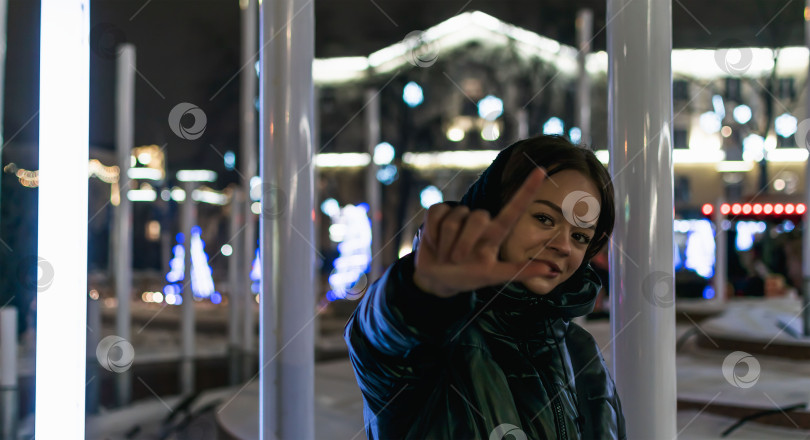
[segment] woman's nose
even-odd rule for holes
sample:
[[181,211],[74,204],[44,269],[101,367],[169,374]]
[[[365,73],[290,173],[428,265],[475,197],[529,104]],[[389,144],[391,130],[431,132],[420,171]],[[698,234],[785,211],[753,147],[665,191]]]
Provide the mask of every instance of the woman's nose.
[[558,233],[552,236],[548,244],[548,247],[556,251],[564,256],[569,255],[571,250],[571,246],[567,238],[567,234],[563,233]]

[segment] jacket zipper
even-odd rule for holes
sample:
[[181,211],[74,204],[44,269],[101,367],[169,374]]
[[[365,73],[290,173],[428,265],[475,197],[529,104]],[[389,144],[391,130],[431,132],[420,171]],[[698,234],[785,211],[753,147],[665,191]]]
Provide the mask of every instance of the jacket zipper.
[[[564,390],[558,390],[553,399],[554,413],[555,422],[557,430],[557,436],[559,440],[568,440],[567,430],[564,421],[562,405],[560,401],[560,393]],[[549,322],[548,318],[546,318],[546,333],[553,336],[553,331]]]
[[567,431],[565,425],[563,421],[562,412],[562,407],[559,400],[559,396],[556,396],[553,400],[554,404],[555,422],[557,426],[557,431],[558,439],[563,440],[568,440]]

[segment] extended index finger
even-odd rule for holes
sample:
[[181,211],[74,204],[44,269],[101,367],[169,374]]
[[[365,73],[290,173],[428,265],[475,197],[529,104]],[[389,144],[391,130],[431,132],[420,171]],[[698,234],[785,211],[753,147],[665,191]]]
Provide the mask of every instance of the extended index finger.
[[499,244],[508,234],[511,229],[526,210],[531,203],[547,175],[543,168],[538,167],[531,172],[523,183],[510,200],[493,220],[493,230],[487,235],[490,240]]

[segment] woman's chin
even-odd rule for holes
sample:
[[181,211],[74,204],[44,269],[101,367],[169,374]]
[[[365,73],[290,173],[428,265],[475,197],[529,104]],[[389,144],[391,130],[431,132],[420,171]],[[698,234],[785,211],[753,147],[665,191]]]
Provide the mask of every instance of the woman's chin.
[[552,291],[556,287],[556,283],[552,283],[548,280],[542,277],[536,277],[527,280],[523,282],[524,286],[531,292],[538,295],[545,295]]

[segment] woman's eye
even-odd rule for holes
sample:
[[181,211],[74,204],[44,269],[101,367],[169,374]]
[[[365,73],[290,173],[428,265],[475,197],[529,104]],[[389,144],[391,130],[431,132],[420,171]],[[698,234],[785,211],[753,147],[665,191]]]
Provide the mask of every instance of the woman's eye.
[[580,243],[583,244],[588,244],[591,242],[591,238],[589,236],[582,234],[574,234],[575,239]]
[[547,216],[543,214],[540,214],[533,216],[542,223],[547,225],[549,226],[553,225],[553,223],[552,219]]

